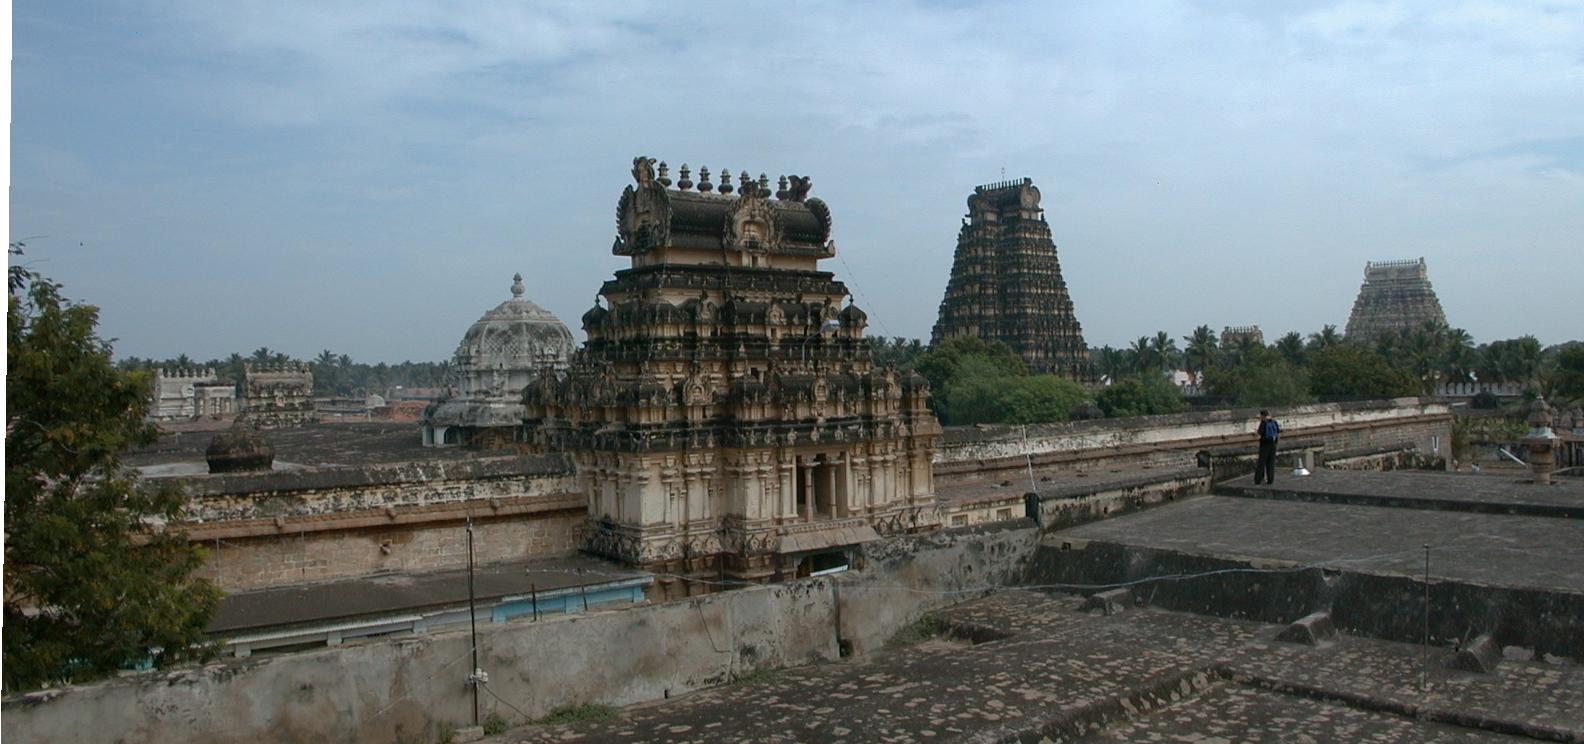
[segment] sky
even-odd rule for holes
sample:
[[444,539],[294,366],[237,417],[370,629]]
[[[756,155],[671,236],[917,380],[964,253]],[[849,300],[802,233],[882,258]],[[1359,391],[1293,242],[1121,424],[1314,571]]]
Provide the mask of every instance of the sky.
[[1090,345],[1120,345],[1162,329],[1180,338],[1197,326],[1260,325],[1268,337],[1345,325],[1367,261],[1423,257],[1449,321],[1483,342],[1531,333],[1548,345],[1584,335],[1584,2],[863,2],[551,2],[15,1],[9,230],[28,245],[23,261],[101,309],[101,334],[116,339],[116,356],[215,358],[264,346],[307,359],[325,349],[365,362],[448,359],[471,322],[508,296],[512,273],[522,272],[528,297],[576,328],[603,281],[627,262],[611,254],[615,207],[636,155],[736,172],[807,175],[832,210],[838,258],[821,263],[848,284],[877,334],[928,338],[949,275],[958,227],[974,185],[1025,176],[1038,185],[1076,313]]

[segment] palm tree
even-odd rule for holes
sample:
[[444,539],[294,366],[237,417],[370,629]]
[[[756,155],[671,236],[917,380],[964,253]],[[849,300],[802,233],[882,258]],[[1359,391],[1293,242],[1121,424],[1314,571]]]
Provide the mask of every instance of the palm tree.
[[258,363],[266,363],[272,358],[273,352],[267,347],[260,347],[253,352],[251,356],[251,360]]
[[1477,361],[1477,354],[1471,336],[1465,329],[1456,328],[1446,331],[1444,347],[1443,372],[1449,382],[1467,382],[1471,380]]
[[1206,324],[1195,328],[1191,336],[1185,336],[1184,365],[1188,372],[1193,376],[1195,385],[1202,385],[1204,372],[1215,363],[1218,353],[1218,338],[1214,331]]
[[1325,324],[1321,331],[1310,334],[1307,348],[1311,351],[1320,351],[1337,345],[1343,342],[1343,336],[1337,332],[1337,327],[1333,324]]
[[1168,372],[1176,366],[1180,353],[1175,340],[1164,331],[1159,331],[1150,343],[1151,351],[1154,356],[1153,360],[1156,368],[1163,373]]
[[1126,355],[1122,350],[1116,349],[1108,345],[1102,347],[1093,355],[1097,357],[1099,369],[1109,382],[1115,382],[1127,373],[1129,365]]
[[1154,369],[1157,365],[1154,358],[1154,354],[1148,337],[1141,336],[1130,347],[1132,366],[1133,371],[1141,373],[1147,370]]
[[1274,344],[1274,348],[1291,364],[1295,366],[1300,366],[1305,362],[1306,354],[1303,338],[1300,333],[1293,331],[1284,335]]

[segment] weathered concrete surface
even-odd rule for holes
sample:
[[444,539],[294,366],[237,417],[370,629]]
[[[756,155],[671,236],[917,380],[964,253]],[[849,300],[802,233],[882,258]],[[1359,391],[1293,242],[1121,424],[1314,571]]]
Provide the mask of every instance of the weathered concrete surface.
[[[1584,670],[1527,661],[1492,675],[1474,675],[1433,667],[1428,690],[1419,690],[1419,648],[1343,636],[1321,648],[1272,643],[1277,627],[1147,609],[1112,617],[1078,611],[1081,598],[1005,590],[937,613],[951,634],[989,639],[975,645],[949,638],[891,650],[858,661],[793,669],[756,683],[717,688],[665,703],[631,708],[612,720],[556,726],[529,726],[489,740],[496,743],[561,742],[795,742],[1068,741],[1090,735],[1097,741],[1170,740],[1193,741],[1337,741],[1517,741],[1512,733],[1584,741]],[[1432,650],[1432,662],[1444,661],[1447,651]]]
[[1584,520],[1309,503],[1210,496],[1046,535],[1031,567],[1031,584],[1100,590],[1124,583],[1147,603],[1175,609],[1286,624],[1315,611],[1328,610],[1339,630],[1393,640],[1419,640],[1424,634],[1425,556],[1422,544],[1431,544],[1429,633],[1434,644],[1452,644],[1489,632],[1501,643],[1576,658],[1584,655],[1584,552]]
[[842,641],[853,653],[862,654],[878,649],[891,635],[926,612],[1018,583],[1025,573],[1040,535],[1031,520],[1024,519],[978,527],[948,530],[868,543],[863,547],[865,570],[838,575],[837,589],[840,595],[840,619]]
[[1305,477],[1292,477],[1281,471],[1275,484],[1254,485],[1251,478],[1220,484],[1217,491],[1230,495],[1295,501],[1549,517],[1584,520],[1584,480],[1561,479],[1550,486],[1538,486],[1495,474],[1441,473],[1419,472],[1412,473],[1336,471],[1319,469]]
[[1098,541],[1208,555],[1257,559],[1415,577],[1424,575],[1426,543],[1431,546],[1431,576],[1433,581],[1456,580],[1487,585],[1551,589],[1584,594],[1584,521],[1529,517],[1290,502],[1209,496],[1053,533],[1049,541]]
[[[873,649],[923,612],[1015,581],[1039,537],[1030,520],[1024,522],[875,541],[864,546],[864,570],[784,584],[751,587],[673,602],[480,626],[480,664],[491,677],[484,710],[518,721],[523,715],[499,701],[508,700],[528,716],[542,716],[561,706],[591,703],[622,705],[665,698],[759,672],[839,658],[843,644],[858,652]],[[472,695],[464,680],[469,670],[469,636],[463,631],[361,641],[327,649],[250,658],[170,673],[152,673],[12,698],[4,701],[3,738],[20,742],[187,742],[255,744],[259,741],[433,741],[442,727],[472,721]]]

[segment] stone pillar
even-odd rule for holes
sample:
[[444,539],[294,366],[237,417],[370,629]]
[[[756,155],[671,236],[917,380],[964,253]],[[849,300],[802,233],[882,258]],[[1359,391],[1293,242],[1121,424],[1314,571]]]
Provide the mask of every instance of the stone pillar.
[[826,476],[830,506],[830,517],[835,520],[839,515],[839,510],[838,506],[839,496],[836,486],[836,479],[837,469],[836,465],[827,458],[826,469]]
[[1555,462],[1555,451],[1558,438],[1551,428],[1553,421],[1551,408],[1542,396],[1537,396],[1531,407],[1531,411],[1528,420],[1531,426],[1529,434],[1522,440],[1528,450],[1529,462],[1533,475],[1534,484],[1549,485]]
[[805,503],[803,516],[805,521],[813,522],[814,496],[814,467],[809,461],[802,461],[800,465],[803,475],[803,481],[802,492]]

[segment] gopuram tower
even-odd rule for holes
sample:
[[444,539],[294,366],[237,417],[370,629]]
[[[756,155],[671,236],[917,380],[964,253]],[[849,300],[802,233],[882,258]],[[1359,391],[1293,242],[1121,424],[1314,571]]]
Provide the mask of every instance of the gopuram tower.
[[1366,263],[1364,280],[1343,333],[1348,340],[1371,344],[1380,338],[1405,330],[1423,327],[1426,321],[1446,325],[1446,317],[1428,279],[1426,263],[1422,257],[1416,260],[1397,260]]
[[524,391],[526,437],[539,449],[569,453],[576,462],[589,513],[581,548],[663,573],[755,580],[802,575],[847,563],[855,546],[884,534],[932,528],[940,521],[930,461],[941,428],[929,410],[925,379],[874,367],[864,336],[866,314],[854,305],[841,306],[847,288],[817,264],[835,255],[829,208],[820,200],[808,198],[809,179],[784,176],[773,197],[767,177],[742,174],[736,187],[724,168],[717,187],[704,166],[695,185],[685,164],[673,188],[666,164],[641,156],[617,208],[616,254],[632,262],[604,284],[594,306],[582,318],[587,340],[566,371],[543,374]]
[[968,215],[960,230],[951,275],[932,335],[932,344],[957,335],[971,335],[1005,342],[1020,355],[1032,373],[1054,373],[1079,380],[1092,378],[1087,349],[1060,268],[1057,252],[1040,205],[1040,193],[1029,178],[979,186],[968,199]]

